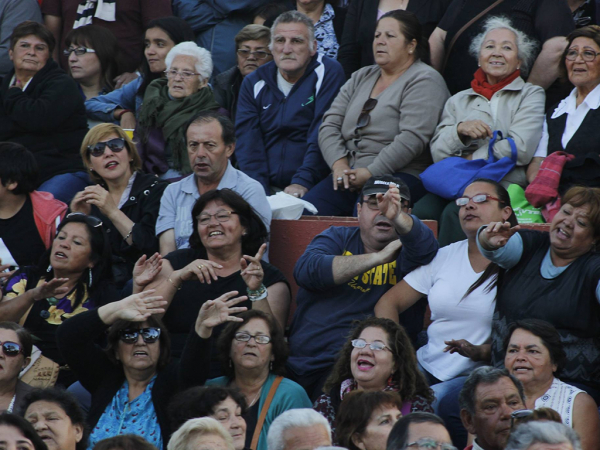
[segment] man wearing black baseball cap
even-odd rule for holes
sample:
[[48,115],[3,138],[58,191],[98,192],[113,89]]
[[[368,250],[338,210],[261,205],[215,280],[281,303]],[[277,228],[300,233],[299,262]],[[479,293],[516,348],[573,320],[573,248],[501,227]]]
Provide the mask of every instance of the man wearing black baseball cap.
[[[300,288],[297,295],[297,306],[290,332],[290,356],[288,360],[288,374],[305,388],[313,400],[321,393],[321,389],[352,326],[352,322],[373,314],[374,306],[382,295],[416,267],[429,263],[437,253],[438,245],[431,230],[414,217],[408,214],[410,201],[410,191],[401,179],[391,176],[371,177],[365,184],[357,203],[358,227],[332,227],[315,237],[296,264],[294,276]],[[418,332],[422,329],[425,302],[413,306],[400,316],[400,322],[414,341]]]

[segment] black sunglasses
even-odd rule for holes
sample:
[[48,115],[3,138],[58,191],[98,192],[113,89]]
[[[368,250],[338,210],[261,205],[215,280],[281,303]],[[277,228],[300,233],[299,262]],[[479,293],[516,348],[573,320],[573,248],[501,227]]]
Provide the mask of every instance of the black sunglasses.
[[79,212],[72,212],[67,215],[66,218],[81,217],[91,226],[94,228],[100,227],[104,224],[103,223],[99,218]]
[[119,334],[121,341],[127,344],[135,344],[138,340],[138,336],[141,334],[143,341],[148,344],[155,343],[159,338],[161,333],[161,329],[157,327],[147,327],[149,328],[135,329],[127,329],[121,330]]
[[6,341],[4,342],[0,342],[1,344],[4,355],[8,356],[9,357],[15,357],[22,353],[22,347],[17,343],[10,341]]
[[369,98],[365,103],[359,116],[357,121],[355,134],[358,134],[358,129],[367,126],[370,122],[370,112],[377,106],[378,100],[374,98]]
[[99,142],[92,146],[91,145],[87,147],[91,155],[95,157],[99,157],[103,155],[107,146],[111,151],[116,153],[121,152],[124,148],[125,144],[125,140],[122,138],[115,138],[105,142]]

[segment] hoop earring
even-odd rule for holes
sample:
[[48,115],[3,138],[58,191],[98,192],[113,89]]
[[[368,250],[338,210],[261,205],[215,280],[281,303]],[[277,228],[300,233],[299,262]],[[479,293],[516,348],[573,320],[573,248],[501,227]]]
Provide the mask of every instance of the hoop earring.
[[49,273],[52,271],[52,265],[50,264],[47,269],[46,272]]

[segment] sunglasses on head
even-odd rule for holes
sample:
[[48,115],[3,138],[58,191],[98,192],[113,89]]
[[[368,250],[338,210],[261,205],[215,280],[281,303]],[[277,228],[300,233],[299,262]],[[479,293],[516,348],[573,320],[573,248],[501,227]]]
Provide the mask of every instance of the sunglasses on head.
[[120,331],[119,336],[121,341],[127,344],[135,344],[138,340],[138,336],[141,334],[143,341],[148,344],[155,343],[159,338],[161,333],[161,329],[157,327],[147,327],[149,328],[135,329],[125,329]]
[[79,212],[72,212],[67,215],[66,218],[81,217],[91,226],[95,228],[100,227],[104,224],[103,223],[99,218]]
[[125,140],[122,138],[115,138],[109,140],[105,142],[99,142],[92,146],[92,145],[87,147],[90,154],[95,157],[99,157],[103,155],[107,146],[111,151],[116,153],[121,152],[124,148],[125,144]]
[[5,356],[12,357],[18,356],[22,351],[22,347],[17,343],[10,341],[6,341],[4,342],[0,342],[1,346],[2,346],[2,350]]

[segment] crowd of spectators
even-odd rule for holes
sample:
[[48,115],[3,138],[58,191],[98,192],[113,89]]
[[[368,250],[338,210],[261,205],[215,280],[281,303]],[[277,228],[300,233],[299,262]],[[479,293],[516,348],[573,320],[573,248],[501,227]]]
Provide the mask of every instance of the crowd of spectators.
[[[600,0],[0,0],[0,448],[4,450],[307,450],[338,445],[350,450],[440,449],[445,450],[600,450],[600,153],[594,149],[600,135]],[[314,237],[294,265],[295,289],[269,258],[272,211],[269,196],[314,206],[319,216],[356,217],[355,226],[332,226]],[[524,230],[525,211],[549,223],[544,229]],[[436,167],[453,167],[436,180],[424,173]],[[451,183],[458,194],[445,194],[440,186]],[[424,220],[437,220],[437,236]]]

